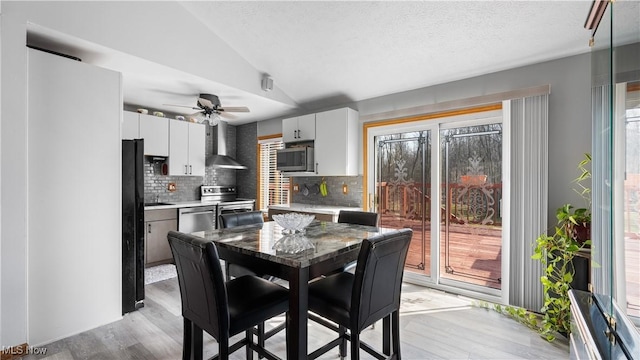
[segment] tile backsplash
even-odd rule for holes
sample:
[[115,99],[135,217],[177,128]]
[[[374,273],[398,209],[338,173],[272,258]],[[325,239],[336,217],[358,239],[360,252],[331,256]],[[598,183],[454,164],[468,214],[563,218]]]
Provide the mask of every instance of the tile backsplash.
[[[145,157],[144,164],[144,191],[145,202],[173,202],[195,200],[200,199],[200,187],[203,183],[203,176],[172,176],[162,175],[161,169],[164,162],[152,162],[149,157]],[[176,191],[172,192],[168,190],[169,183],[176,183]]]
[[[324,177],[327,185],[328,194],[325,198],[318,192],[316,185],[320,185],[323,177],[293,177],[289,180],[292,185],[298,184],[299,192],[292,191],[291,203],[296,203],[320,205],[326,205],[352,207],[362,207],[363,185],[363,176],[347,176],[339,177]],[[305,197],[303,190],[305,185],[309,188],[309,193]],[[348,190],[347,194],[343,194],[342,188],[346,183]]]

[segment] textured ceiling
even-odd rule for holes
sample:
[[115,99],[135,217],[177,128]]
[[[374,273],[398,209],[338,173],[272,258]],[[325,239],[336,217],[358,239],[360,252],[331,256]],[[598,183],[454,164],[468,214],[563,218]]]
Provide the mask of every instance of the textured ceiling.
[[183,3],[185,7],[257,69],[271,75],[276,83],[284,92],[301,105],[322,106],[334,99],[360,100],[451,81],[589,51],[588,42],[589,32],[583,28],[591,1],[380,1],[376,2],[348,1],[330,2],[203,2]]

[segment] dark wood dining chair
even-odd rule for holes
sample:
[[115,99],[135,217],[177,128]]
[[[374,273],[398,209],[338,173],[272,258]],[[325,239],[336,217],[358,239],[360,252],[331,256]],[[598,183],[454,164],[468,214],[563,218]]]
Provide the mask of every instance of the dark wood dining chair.
[[[187,234],[171,231],[167,234],[176,266],[181,297],[182,313],[184,321],[183,336],[183,360],[201,360],[203,353],[203,330],[215,338],[219,345],[219,352],[215,359],[227,360],[230,354],[245,346],[247,359],[253,359],[253,351],[270,360],[280,359],[258,344],[253,342],[253,327],[288,310],[288,289],[260,277],[247,275],[225,282],[216,246],[213,242]],[[229,341],[230,337],[245,331],[245,338],[231,345]]]
[[[309,317],[314,320],[338,332],[338,338],[310,354],[308,359],[314,359],[339,345],[341,358],[346,357],[346,342],[351,341],[351,360],[359,359],[359,352],[361,348],[378,359],[400,359],[399,311],[403,272],[412,235],[412,229],[401,229],[363,240],[358,257],[355,273],[342,272],[309,283],[309,310],[323,318]],[[383,354],[360,340],[360,332],[380,319],[384,319],[383,334]],[[390,355],[392,345],[394,353]],[[328,318],[332,323],[323,320]]]

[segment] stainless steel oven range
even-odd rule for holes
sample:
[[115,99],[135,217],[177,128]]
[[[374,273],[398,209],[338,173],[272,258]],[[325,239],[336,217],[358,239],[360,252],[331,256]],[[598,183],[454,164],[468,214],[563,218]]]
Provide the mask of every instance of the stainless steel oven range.
[[234,212],[244,212],[253,211],[255,208],[255,199],[245,199],[237,198],[237,188],[234,186],[202,185],[201,188],[201,203],[215,203],[216,209],[214,221],[214,228],[219,228],[219,221],[218,221],[220,214]]

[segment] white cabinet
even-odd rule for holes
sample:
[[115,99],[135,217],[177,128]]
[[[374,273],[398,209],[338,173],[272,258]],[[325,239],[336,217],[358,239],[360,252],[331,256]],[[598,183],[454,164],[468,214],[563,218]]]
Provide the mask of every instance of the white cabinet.
[[315,147],[314,152],[316,164],[316,174],[320,176],[352,176],[357,175],[358,131],[358,112],[349,108],[342,108],[314,114],[316,115],[316,126]]
[[145,114],[140,114],[139,121],[139,130],[140,138],[144,138],[144,155],[169,156],[169,119]]
[[146,114],[142,114],[126,111],[123,114],[122,135],[122,139],[144,139],[144,155],[161,156],[169,156],[169,119]]
[[141,138],[139,136],[139,114],[134,112],[124,111],[123,116],[123,121],[121,131],[121,138],[129,140]]
[[288,143],[306,141],[314,141],[316,134],[316,114],[309,114],[292,118],[283,119],[282,126],[283,142]]
[[176,120],[169,120],[169,175],[183,175],[204,176],[205,172],[205,125]]

